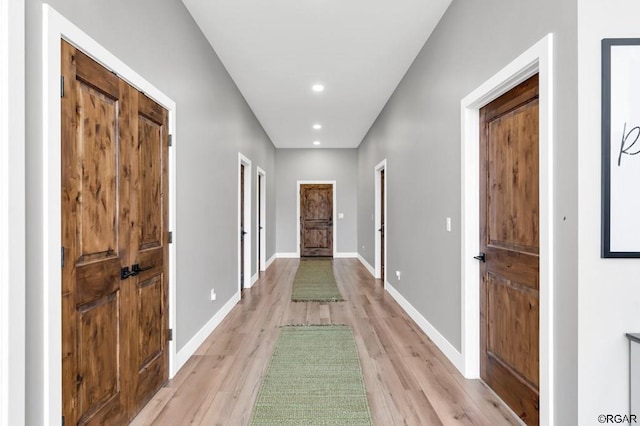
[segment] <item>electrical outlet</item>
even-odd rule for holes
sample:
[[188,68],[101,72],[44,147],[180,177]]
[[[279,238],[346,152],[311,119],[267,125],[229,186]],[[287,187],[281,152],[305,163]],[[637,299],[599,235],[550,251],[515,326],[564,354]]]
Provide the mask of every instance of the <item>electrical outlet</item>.
[[396,271],[397,280],[400,281],[401,277],[401,271]]
[[211,301],[215,301],[216,299],[216,294],[214,289],[211,289],[210,292],[210,299]]

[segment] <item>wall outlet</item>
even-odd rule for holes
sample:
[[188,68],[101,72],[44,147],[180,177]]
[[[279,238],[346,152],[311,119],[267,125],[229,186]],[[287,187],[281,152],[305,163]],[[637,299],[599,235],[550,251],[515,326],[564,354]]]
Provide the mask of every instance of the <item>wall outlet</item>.
[[401,279],[401,271],[396,271],[397,280],[400,281]]
[[215,301],[216,299],[216,294],[214,289],[211,289],[210,292],[210,299],[211,301]]

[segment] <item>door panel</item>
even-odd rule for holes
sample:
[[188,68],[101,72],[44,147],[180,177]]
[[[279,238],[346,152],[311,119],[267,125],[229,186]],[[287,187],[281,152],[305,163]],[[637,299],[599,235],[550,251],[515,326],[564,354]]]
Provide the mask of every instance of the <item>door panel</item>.
[[168,220],[168,112],[144,94],[135,91],[137,111],[135,113],[137,124],[137,143],[133,147],[133,160],[132,174],[135,184],[131,186],[130,199],[133,216],[137,218],[133,223],[135,230],[132,234],[132,264],[137,265],[141,271],[135,278],[135,291],[132,297],[133,321],[135,325],[132,350],[132,359],[136,362],[131,374],[135,377],[133,406],[141,408],[168,379],[168,358],[166,329],[168,329],[167,298]]
[[118,358],[113,352],[113,348],[117,348],[119,344],[119,326],[118,315],[120,311],[120,301],[117,293],[112,293],[96,301],[79,307],[78,336],[78,398],[79,410],[82,415],[80,423],[118,400],[120,391],[120,369]]
[[[167,236],[166,232],[168,199],[167,172],[167,112],[127,83],[67,43],[62,41],[62,72],[65,83],[65,92],[61,100],[62,114],[62,241],[65,262],[62,271],[62,401],[65,424],[125,424],[168,378],[167,329]],[[136,264],[143,270],[127,278],[120,275],[123,267],[131,268]]]
[[333,256],[333,186],[324,184],[307,184],[300,186],[300,201],[301,223],[300,230],[301,234],[300,239],[301,245],[300,250],[301,256]]
[[123,320],[123,294],[119,273],[128,260],[128,238],[125,209],[119,207],[127,205],[127,186],[121,168],[121,158],[126,155],[118,140],[118,122],[119,104],[123,96],[119,91],[116,77],[64,42],[62,48],[62,72],[66,82],[65,95],[61,100],[62,114],[62,240],[64,247],[65,261],[62,272],[62,341],[63,413],[68,424],[113,423],[122,421],[126,415],[126,401],[123,395],[123,368],[127,353],[127,325]]
[[538,424],[539,378],[539,218],[538,99],[538,77],[534,76],[480,110],[481,131],[480,222],[480,249],[485,253],[486,263],[481,263],[481,378],[528,424]]

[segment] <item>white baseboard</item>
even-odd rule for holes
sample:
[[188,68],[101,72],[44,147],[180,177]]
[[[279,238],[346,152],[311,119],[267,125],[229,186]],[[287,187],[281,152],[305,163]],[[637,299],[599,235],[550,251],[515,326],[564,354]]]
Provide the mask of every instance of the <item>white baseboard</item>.
[[275,260],[277,257],[277,253],[273,253],[275,254],[273,255],[266,261],[265,266],[265,270],[268,269]]
[[338,252],[334,254],[334,258],[357,258],[358,256],[358,254],[356,253],[344,252]]
[[251,287],[258,281],[259,277],[259,272],[255,272],[257,273],[253,275],[250,282],[250,287]]
[[174,371],[172,376],[178,372],[206,339],[217,327],[233,308],[240,300],[240,293],[238,292],[198,331],[176,355],[175,371]]
[[385,282],[385,288],[389,293],[422,330],[435,344],[445,355],[462,374],[463,372],[464,363],[462,354],[443,336],[439,333],[437,329],[430,324],[396,289],[387,282]]
[[278,258],[299,258],[299,256],[298,254],[294,252],[290,253],[284,252],[280,252],[282,253],[277,253],[274,255]]
[[358,252],[357,257],[358,259],[366,269],[370,272],[373,277],[375,277],[375,270]]

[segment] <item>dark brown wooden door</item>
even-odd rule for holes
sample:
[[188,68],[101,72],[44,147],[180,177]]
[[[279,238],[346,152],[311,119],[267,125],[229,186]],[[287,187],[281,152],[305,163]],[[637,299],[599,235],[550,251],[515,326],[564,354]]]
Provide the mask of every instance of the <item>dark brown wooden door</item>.
[[304,184],[300,186],[300,252],[302,257],[317,256],[333,256],[333,186],[330,184]]
[[[168,356],[166,348],[167,313],[167,250],[166,246],[167,204],[167,113],[132,87],[63,40],[61,48],[65,90],[61,101],[62,113],[62,238],[64,257],[62,272],[62,405],[66,424],[125,424],[168,378]],[[134,263],[146,271],[132,273]],[[121,274],[124,267],[130,272]]]
[[381,278],[384,284],[385,278],[385,194],[385,171],[383,168],[380,172],[380,179],[381,183],[380,192],[380,197],[381,201],[380,206],[380,210],[381,224],[379,230],[381,234],[380,260],[381,268]]
[[538,132],[538,76],[536,75],[480,110],[481,141],[480,212],[480,247],[486,258],[486,263],[481,263],[481,378],[529,425],[539,424],[539,183]]

